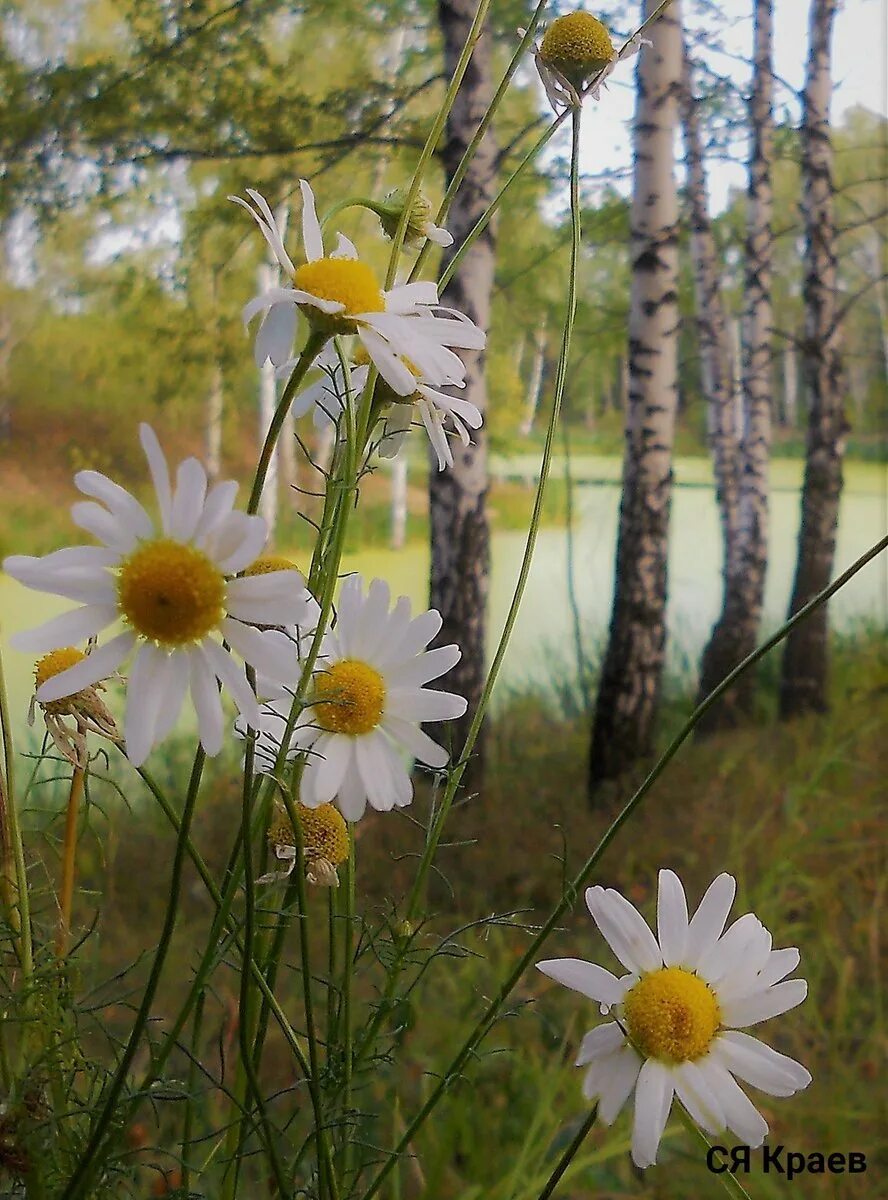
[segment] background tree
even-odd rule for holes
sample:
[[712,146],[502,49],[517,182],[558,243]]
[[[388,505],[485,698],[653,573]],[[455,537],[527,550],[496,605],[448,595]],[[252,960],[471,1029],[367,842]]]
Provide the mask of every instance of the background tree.
[[[680,5],[675,2],[652,31],[653,46],[641,51],[637,73],[631,242],[632,268],[628,352],[630,385],[612,618],[593,719],[589,773],[590,788],[620,775],[651,749],[662,678],[666,637],[667,558],[672,482],[672,451],[677,403],[678,271],[678,209],[674,170],[674,137],[679,115],[682,71]],[[645,17],[656,7],[654,0],[647,0]]]

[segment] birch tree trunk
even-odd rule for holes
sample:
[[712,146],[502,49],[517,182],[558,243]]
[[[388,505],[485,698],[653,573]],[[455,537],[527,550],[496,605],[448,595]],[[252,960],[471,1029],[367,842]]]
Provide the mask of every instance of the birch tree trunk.
[[795,345],[789,341],[784,349],[783,364],[784,406],[783,404],[784,424],[790,428],[796,428],[798,424],[798,371]]
[[[630,381],[614,598],[608,642],[593,720],[589,774],[590,792],[605,780],[617,778],[652,748],[654,725],[660,695],[666,641],[667,557],[672,484],[672,451],[677,400],[678,270],[678,207],[674,173],[674,133],[678,122],[681,85],[681,28],[678,2],[662,16],[652,33],[654,45],[641,51],[637,74],[637,95],[634,128],[634,177],[631,222],[632,277],[630,303],[628,357]],[[656,0],[645,0],[646,16],[656,7]]]
[[[489,483],[486,427],[473,432],[473,444],[465,448],[453,441],[454,467],[438,472],[434,454],[430,454],[430,530],[431,546],[430,605],[440,611],[444,622],[435,644],[458,643],[462,658],[442,681],[442,686],[465,697],[469,703],[465,717],[441,726],[429,725],[429,733],[445,745],[461,746],[479,701],[486,673],[486,612],[489,586],[490,538],[486,501]],[[442,157],[448,183],[453,177],[459,162],[492,99],[491,38],[487,29],[478,41],[447,123]],[[492,223],[470,248],[443,294],[442,303],[461,310],[483,329],[488,330],[495,259],[495,228]],[[445,267],[494,197],[496,172],[496,147],[491,130],[487,130],[453,202],[447,225],[455,243],[442,253]],[[476,11],[476,0],[438,0],[438,18],[443,37],[445,78],[452,77]],[[483,352],[462,351],[467,370],[464,397],[486,413],[487,401]],[[484,737],[480,737],[464,780],[476,784],[483,775]]]
[[[812,0],[810,15],[810,50],[807,69],[802,130],[802,204],[806,237],[804,282],[805,328],[803,362],[809,412],[797,566],[789,612],[791,616],[828,584],[832,575],[842,478],[842,459],[847,428],[843,407],[836,245],[833,208],[832,151],[829,128],[829,111],[832,92],[831,65],[831,36],[838,0]],[[783,718],[827,709],[828,621],[827,605],[823,605],[791,632],[785,644],[780,681],[780,713]]]
[[403,548],[405,541],[408,510],[408,462],[404,448],[391,461],[391,546],[394,550]]
[[210,383],[206,401],[205,450],[206,469],[210,481],[217,481],[221,471],[222,425],[224,410],[224,376],[221,364],[218,358],[214,358],[211,368]]
[[546,322],[545,316],[535,332],[532,367],[526,395],[525,412],[520,429],[521,436],[528,437],[532,431],[535,418],[541,396],[547,339],[546,332]]
[[[751,137],[748,192],[744,290],[745,304],[739,340],[741,433],[739,448],[735,436],[724,430],[724,436],[734,441],[732,491],[733,512],[728,519],[722,511],[725,539],[725,586],[722,611],[702,656],[698,702],[703,700],[755,647],[761,620],[767,562],[768,512],[768,470],[771,435],[772,348],[771,282],[773,241],[771,227],[772,203],[771,171],[773,152],[772,81],[772,0],[755,0],[755,18],[753,83],[749,106]],[[700,734],[732,726],[748,716],[754,702],[755,677],[750,671],[707,712],[698,727]],[[716,456],[716,475],[719,480],[719,464]]]

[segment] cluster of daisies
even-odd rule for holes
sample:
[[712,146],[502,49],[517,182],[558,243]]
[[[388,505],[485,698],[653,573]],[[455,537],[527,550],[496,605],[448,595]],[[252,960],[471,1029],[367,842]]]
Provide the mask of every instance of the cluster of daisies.
[[[74,483],[85,498],[72,507],[73,519],[95,542],[38,557],[14,555],[3,562],[6,572],[29,587],[72,600],[79,606],[13,638],[15,648],[37,655],[35,697],[58,749],[75,764],[85,765],[88,733],[116,740],[136,767],[173,731],[189,693],[205,753],[217,755],[225,739],[224,689],[236,705],[235,734],[253,739],[258,770],[276,774],[299,758],[298,840],[285,809],[276,808],[268,838],[282,867],[264,880],[292,871],[300,848],[309,882],[333,887],[350,850],[346,822],[358,822],[369,804],[381,812],[412,803],[411,759],[435,770],[446,767],[450,754],[420,728],[424,722],[446,722],[466,712],[465,698],[429,685],[447,673],[461,657],[455,644],[428,649],[443,623],[435,609],[414,616],[404,596],[393,605],[387,584],[349,576],[341,586],[332,627],[322,630],[308,692],[297,700],[307,646],[318,638],[320,607],[294,563],[264,552],[269,531],[263,518],[235,510],[236,482],[211,483],[195,457],[179,463],[174,479],[154,431],[143,423],[139,433],[157,498],[154,516],[125,488],[97,471],[79,471]],[[653,1165],[675,1097],[702,1128],[716,1135],[727,1129],[750,1146],[760,1145],[769,1128],[736,1079],[776,1096],[789,1096],[811,1082],[805,1067],[741,1031],[802,1003],[808,986],[788,977],[800,963],[796,948],[773,950],[771,935],[751,912],[724,929],[736,889],[731,876],[719,875],[690,919],[682,882],[669,870],[660,872],[657,938],[631,903],[611,889],[588,888],[587,907],[626,973],[620,976],[582,959],[539,962],[540,971],[596,1002],[611,1019],[585,1034],[576,1063],[587,1068],[583,1091],[609,1125],[635,1092],[632,1157],[639,1168]],[[259,317],[254,360],[287,377],[295,368],[294,345],[300,313],[324,344],[314,366],[320,377],[295,398],[294,414],[338,426],[346,406],[377,371],[373,409],[381,418],[375,448],[384,456],[398,453],[416,412],[427,431],[441,470],[452,464],[451,431],[466,445],[483,420],[476,406],[444,390],[465,386],[465,365],[455,350],[482,350],[485,336],[465,315],[439,305],[436,285],[420,282],[385,289],[344,235],[328,255],[310,186],[302,180],[302,264],[294,265],[271,207],[255,189],[237,201],[253,216],[288,282],[253,298],[243,311],[246,325]],[[634,38],[617,54],[603,25],[584,12],[553,21],[534,56],[554,106],[578,105],[640,41]],[[407,243],[453,240],[431,222],[428,203],[419,199],[409,217]],[[122,732],[98,693],[128,664]],[[404,198],[392,196],[374,209],[390,237],[397,226]]]

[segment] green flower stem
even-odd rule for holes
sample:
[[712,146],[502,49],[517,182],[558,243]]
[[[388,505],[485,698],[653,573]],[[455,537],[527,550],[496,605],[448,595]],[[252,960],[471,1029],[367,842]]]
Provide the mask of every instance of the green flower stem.
[[696,708],[656,762],[644,780],[609,827],[574,879],[567,886],[563,896],[530,943],[524,954],[500,987],[471,1032],[412,1121],[397,1145],[363,1194],[362,1200],[368,1200],[375,1195],[399,1158],[494,1024],[507,999],[550,935],[568,911],[617,834],[628,821],[705,714],[736,681],[786,638],[791,631],[840,589],[864,567],[888,547],[887,534],[803,607],[735,668]]
[[571,474],[570,441],[567,422],[562,424],[562,436],[564,461],[566,569],[568,598],[571,611],[578,684],[583,705],[583,712],[591,713],[592,701],[586,670],[586,660],[583,644],[581,620],[577,595],[574,565],[573,483]]
[[539,1194],[538,1200],[549,1200],[595,1122],[599,1106],[595,1103],[574,1137],[559,1159],[548,1180]]
[[[527,29],[509,63],[505,73],[476,131],[466,149],[449,184],[435,217],[435,224],[443,226],[456,194],[464,179],[470,164],[484,136],[491,124],[494,116],[528,47],[532,41],[544,9],[549,0],[540,0],[529,21]],[[426,240],[410,272],[408,282],[414,281],[419,275],[431,251],[432,243]]]
[[158,946],[142,999],[134,1021],[126,1047],[111,1081],[104,1091],[104,1101],[92,1125],[88,1142],[81,1159],[62,1195],[62,1200],[77,1200],[85,1194],[93,1179],[99,1154],[115,1118],[118,1102],[150,1014],[151,1007],[171,945],[177,917],[186,851],[186,840],[189,834],[206,754],[201,747],[196,753],[182,814],[171,873],[169,898]]
[[[712,1148],[712,1144],[704,1132],[697,1124],[676,1097],[675,1107],[680,1119],[687,1129],[708,1151]],[[742,1197],[746,1200],[751,1200],[750,1195],[732,1172],[718,1174],[718,1180],[730,1195],[736,1197]]]
[[195,1096],[198,1078],[198,1064],[200,1056],[200,1047],[206,991],[201,991],[195,1005],[192,1031],[186,1107],[184,1117],[181,1155],[182,1177],[182,1191],[186,1196],[190,1194],[191,1172],[191,1159],[193,1135]]
[[15,795],[14,755],[9,708],[2,659],[0,654],[0,732],[2,736],[4,759],[4,772],[0,774],[0,847],[2,879],[2,898],[10,927],[16,935],[16,952],[24,976],[27,980],[33,973],[33,949],[26,864]]
[[312,330],[285,387],[270,424],[261,451],[247,508],[248,514],[256,514],[273,453],[286,417],[298,388],[328,338],[326,334]]
[[419,191],[426,168],[434,152],[454,103],[476,44],[481,35],[491,0],[480,0],[469,32],[441,106],[436,115],[430,132],[421,152],[404,200],[404,207],[393,241],[390,260],[385,280],[385,289],[391,288],[395,278],[399,254],[403,244],[409,222],[409,216]]
[[[354,828],[349,824],[349,854],[347,866],[346,893],[346,907],[343,939],[344,943],[342,987],[343,1005],[344,1111],[348,1114],[352,1103],[353,1049],[352,981],[354,965],[354,926],[356,906],[356,862]],[[349,1130],[347,1126],[344,1138],[343,1179],[347,1180],[350,1174],[353,1145]]]

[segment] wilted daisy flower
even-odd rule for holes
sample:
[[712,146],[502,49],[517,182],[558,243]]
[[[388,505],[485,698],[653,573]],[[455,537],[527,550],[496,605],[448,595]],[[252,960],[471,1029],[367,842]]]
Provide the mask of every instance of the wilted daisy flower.
[[222,639],[256,671],[276,679],[290,677],[295,656],[290,639],[275,630],[263,631],[253,626],[299,624],[308,613],[310,597],[298,572],[286,571],[246,578],[230,578],[253,563],[268,538],[265,520],[232,510],[238,486],[233,480],[209,487],[205,470],[194,457],[181,462],[173,489],[164,455],[153,431],[143,423],[139,431],[156,491],[161,520],[159,531],[139,500],[104,475],[87,469],[74,476],[77,489],[95,499],[72,506],[74,521],[102,544],[64,549],[42,557],[12,556],[3,561],[5,570],[24,585],[84,604],[12,639],[14,648],[38,653],[64,647],[122,620],[124,631],[40,683],[35,699],[45,705],[83,691],[114,672],[134,649],[136,654],[130,669],[124,730],[127,755],[136,766],[173,729],[189,687],[198,719],[200,738],[207,754],[217,754],[223,742],[223,716],[217,680],[228,688],[240,712],[253,727],[259,722],[259,708],[244,670],[222,646]]
[[[97,693],[104,688],[97,680],[92,685],[50,701],[40,702],[35,694],[32,698],[29,714],[29,724],[33,724],[37,704],[41,708],[47,729],[57,749],[73,766],[83,769],[88,761],[86,736],[89,732],[116,742],[120,739],[113,717]],[[88,655],[74,647],[66,646],[50,652],[39,659],[34,668],[35,684],[37,691],[50,679],[84,660]]]
[[596,101],[599,97],[599,88],[618,62],[638,52],[642,45],[652,43],[637,36],[630,39],[618,52],[614,49],[609,32],[601,21],[583,9],[557,18],[549,25],[540,43],[534,45],[535,62],[552,108],[578,107],[591,80],[600,75],[599,83],[588,94]]
[[[348,829],[342,816],[333,804],[327,803],[313,809],[297,802],[303,846],[306,880],[316,886],[335,887],[340,882],[336,868],[349,858]],[[294,869],[296,858],[296,836],[284,805],[276,804],[268,839],[275,857],[287,865],[281,870],[261,877],[259,882],[268,882],[289,876]]]
[[399,356],[406,353],[432,377],[437,378],[442,349],[450,345],[483,349],[486,335],[464,316],[456,314],[457,319],[435,316],[438,298],[434,282],[413,282],[384,291],[372,268],[359,258],[355,246],[340,233],[336,251],[326,255],[312,191],[305,180],[300,182],[303,197],[302,234],[307,262],[296,268],[284,248],[282,234],[266,201],[256,190],[247,189],[256,208],[237,197],[230,197],[251,213],[283,270],[292,278],[293,288],[273,288],[249,301],[242,314],[246,323],[259,313],[264,314],[255,345],[255,359],[259,366],[269,359],[278,368],[289,360],[299,309],[314,328],[330,336],[357,334],[381,375],[398,394],[409,395],[416,389],[413,376],[404,366]]
[[[342,584],[336,626],[324,636],[311,696],[299,714],[287,753],[288,759],[308,751],[299,799],[311,809],[334,800],[347,820],[358,821],[368,802],[381,812],[411,804],[414,789],[400,751],[433,768],[445,767],[448,753],[419,728],[421,722],[449,720],[463,715],[468,704],[461,696],[421,686],[447,672],[460,658],[456,644],[428,650],[424,649],[443,625],[438,611],[430,609],[411,620],[411,602],[402,596],[390,613],[390,591],[385,581],[373,580],[365,597],[360,576],[351,576]],[[256,750],[259,768],[270,771],[284,735],[291,704],[288,696],[263,707]]]
[[[412,361],[405,357],[401,360],[414,375],[415,391],[408,396],[395,393],[383,379],[378,377],[373,398],[385,415],[378,450],[381,457],[392,458],[398,453],[415,416],[419,415],[437,455],[439,470],[454,463],[444,422],[449,422],[464,445],[471,444],[468,428],[479,429],[484,420],[479,409],[468,401],[450,395],[433,386],[416,368]],[[342,411],[346,392],[341,363],[334,349],[328,348],[317,359],[324,376],[298,395],[294,403],[294,414],[301,415],[313,409],[315,427],[338,421]],[[451,354],[449,363],[441,363],[441,370],[449,372],[438,381],[441,386],[464,387],[465,368],[460,359]],[[359,347],[350,373],[352,393],[360,394],[365,386],[370,368]]]
[[[432,205],[426,197],[419,192],[412,202],[406,228],[403,246],[405,250],[417,250],[421,248],[424,241],[429,240],[442,247],[448,247],[453,244],[453,237],[448,231],[434,224],[431,219]],[[387,237],[393,240],[403,213],[407,197],[407,189],[395,188],[386,194],[383,202],[372,207],[379,217],[382,228]]]
[[696,1123],[714,1135],[728,1128],[746,1145],[759,1147],[768,1131],[767,1123],[736,1082],[734,1076],[774,1096],[789,1096],[810,1084],[811,1076],[802,1065],[739,1030],[783,1013],[803,1002],[808,990],[805,980],[784,978],[799,965],[797,948],[773,950],[771,935],[751,912],[741,917],[722,933],[735,893],[735,879],[723,873],[710,886],[690,922],[683,885],[671,870],[659,871],[658,939],[632,904],[612,888],[593,887],[586,890],[586,903],[603,936],[629,973],[619,978],[596,964],[575,959],[552,959],[536,964],[546,975],[594,1000],[617,1019],[592,1029],[583,1039],[576,1065],[589,1066],[583,1089],[587,1099],[599,1099],[599,1117],[610,1125],[635,1088],[632,1158],[640,1168],[653,1165],[675,1094]]

